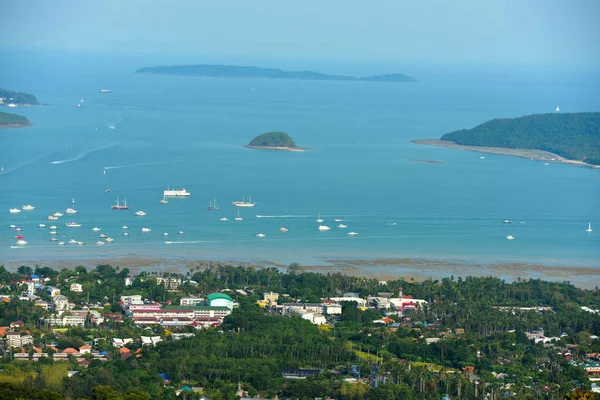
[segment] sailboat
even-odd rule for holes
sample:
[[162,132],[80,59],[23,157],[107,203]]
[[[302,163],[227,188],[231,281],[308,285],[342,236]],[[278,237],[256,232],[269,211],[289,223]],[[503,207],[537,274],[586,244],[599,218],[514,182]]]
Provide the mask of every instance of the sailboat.
[[219,210],[219,208],[217,204],[216,199],[212,199],[214,200],[209,201],[209,207],[208,205],[207,210],[211,211],[215,211]]
[[592,232],[593,230],[591,226],[591,223],[588,223],[588,229],[587,227],[586,232]]
[[555,110],[556,112],[560,112],[560,108],[558,105]]
[[161,202],[159,203],[166,204],[168,203],[168,200],[167,200],[165,195],[163,195],[163,199],[159,201]]
[[319,223],[322,223],[323,221],[323,220],[320,216],[320,212],[316,221]]
[[242,221],[243,219],[244,218],[240,217],[240,213],[238,209],[237,217],[235,217],[235,221]]
[[117,197],[116,204],[111,207],[112,209],[117,210],[128,210],[129,208],[129,206],[127,204],[126,197],[123,204],[121,206],[119,198],[118,199]]

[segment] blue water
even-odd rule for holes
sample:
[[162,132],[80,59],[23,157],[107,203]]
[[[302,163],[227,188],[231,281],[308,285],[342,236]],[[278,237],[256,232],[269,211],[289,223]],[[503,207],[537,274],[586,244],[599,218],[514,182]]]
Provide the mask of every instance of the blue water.
[[[550,112],[558,105],[565,111],[600,111],[600,82],[582,79],[569,81],[455,80],[426,79],[416,84],[214,79],[135,75],[131,67],[112,60],[109,68],[85,68],[74,60],[49,60],[43,65],[24,59],[21,65],[6,64],[0,74],[0,87],[33,93],[47,106],[15,109],[32,121],[34,127],[0,131],[0,231],[0,262],[129,256],[165,258],[263,260],[279,262],[319,263],[328,258],[399,258],[452,259],[479,262],[524,262],[576,266],[599,266],[600,256],[600,170],[539,162],[518,158],[478,153],[413,144],[412,139],[437,138],[450,130],[471,127],[491,118]],[[303,153],[258,151],[242,148],[254,135],[271,130],[285,130],[300,144],[315,150]],[[38,223],[59,226],[59,240],[78,239],[88,245],[59,247]],[[193,194],[190,199],[170,199],[167,205],[158,203],[165,187],[184,187]],[[243,221],[234,221],[237,210],[230,202],[251,195],[257,207],[240,210]],[[24,249],[10,249],[16,240],[9,224],[21,226],[28,244]],[[47,222],[46,216],[70,207],[77,208],[78,214]],[[130,211],[113,211],[110,207],[118,196],[131,205]],[[36,210],[10,216],[8,209],[32,203]],[[114,244],[94,245],[100,232],[115,238]],[[216,198],[222,209],[217,212],[205,211],[211,198]],[[319,214],[332,229],[319,233],[316,219]],[[349,229],[338,229],[334,218],[343,218]],[[445,164],[417,163],[410,159],[439,160]],[[67,221],[81,222],[82,228],[65,228]],[[122,236],[122,224],[130,227],[130,237]],[[99,94],[100,87],[113,89],[111,94]],[[135,210],[147,211],[146,217],[133,216]],[[141,227],[151,227],[152,232],[141,236]],[[598,231],[585,233],[589,221]],[[282,225],[290,230],[286,233],[277,232]],[[260,232],[267,234],[262,240],[255,236]],[[256,215],[288,217],[256,218]],[[349,230],[360,234],[349,238]],[[517,240],[505,240],[511,233]],[[103,231],[91,232],[95,225]]]

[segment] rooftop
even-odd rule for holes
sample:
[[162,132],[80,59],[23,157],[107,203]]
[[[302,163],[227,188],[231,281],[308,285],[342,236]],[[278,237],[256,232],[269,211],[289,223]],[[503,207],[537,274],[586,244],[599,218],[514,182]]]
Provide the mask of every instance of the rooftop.
[[207,295],[208,300],[211,301],[218,299],[223,299],[231,301],[233,301],[233,299],[228,295],[224,293],[213,293]]

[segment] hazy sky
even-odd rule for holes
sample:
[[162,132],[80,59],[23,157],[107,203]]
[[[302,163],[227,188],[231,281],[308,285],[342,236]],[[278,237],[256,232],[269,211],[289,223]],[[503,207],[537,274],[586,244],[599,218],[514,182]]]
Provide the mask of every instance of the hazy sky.
[[415,0],[409,1],[293,0],[172,0],[168,1],[134,0],[0,0],[0,46],[5,47],[131,52],[153,54],[190,54],[196,62],[204,55],[231,57],[248,57],[278,59],[343,59],[403,62],[458,61],[504,64],[600,66],[600,0],[469,0],[439,1]]

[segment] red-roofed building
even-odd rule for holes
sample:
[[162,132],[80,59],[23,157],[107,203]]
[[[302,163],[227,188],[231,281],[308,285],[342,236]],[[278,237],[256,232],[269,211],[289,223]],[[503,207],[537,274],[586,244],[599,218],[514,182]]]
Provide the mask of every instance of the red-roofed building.
[[20,320],[16,320],[18,321],[15,321],[10,324],[10,328],[14,328],[12,329],[18,328],[22,328],[24,326],[24,322]]
[[63,354],[78,354],[79,352],[79,351],[73,348],[67,348],[62,351]]
[[84,345],[80,347],[79,351],[81,354],[90,353],[91,351],[91,346],[85,345]]

